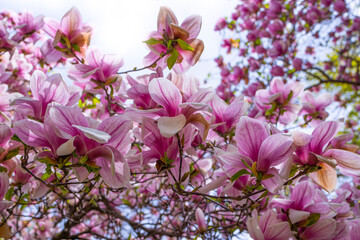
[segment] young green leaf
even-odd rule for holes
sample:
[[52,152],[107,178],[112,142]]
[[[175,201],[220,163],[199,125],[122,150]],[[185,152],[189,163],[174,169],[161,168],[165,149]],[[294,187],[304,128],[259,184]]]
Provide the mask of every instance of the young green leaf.
[[145,41],[142,42],[148,44],[150,45],[153,45],[159,43],[161,43],[161,40],[157,40],[153,38],[151,38]]
[[193,48],[186,42],[181,39],[178,39],[176,40],[179,45],[181,49],[190,51],[194,51],[194,48]]
[[176,49],[172,49],[174,50],[172,51],[170,56],[167,60],[167,65],[170,70],[171,70],[176,62],[179,55],[178,51]]
[[235,181],[243,175],[250,174],[246,169],[242,169],[240,170],[231,177],[230,179],[233,183]]

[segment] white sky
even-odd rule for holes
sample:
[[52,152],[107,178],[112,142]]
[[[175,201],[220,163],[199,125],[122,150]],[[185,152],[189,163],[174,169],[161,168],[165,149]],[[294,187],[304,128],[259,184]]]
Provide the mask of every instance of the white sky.
[[119,70],[128,70],[134,67],[142,67],[142,59],[149,52],[146,47],[142,42],[147,38],[149,32],[156,30],[158,12],[161,6],[168,6],[173,10],[180,23],[189,15],[197,14],[201,15],[203,20],[202,29],[198,38],[202,39],[205,44],[205,49],[201,58],[197,65],[188,72],[203,82],[209,72],[214,72],[215,66],[213,59],[219,55],[219,48],[221,41],[221,35],[213,30],[218,18],[230,15],[238,1],[232,0],[134,0],[130,1],[122,0],[115,1],[103,0],[22,0],[0,0],[0,9],[7,9],[17,11],[17,12],[27,10],[31,12],[36,16],[41,15],[59,20],[72,6],[76,6],[82,14],[83,22],[90,24],[94,29],[91,45],[96,46],[101,49],[104,53],[111,54],[116,54],[124,58],[125,66]]

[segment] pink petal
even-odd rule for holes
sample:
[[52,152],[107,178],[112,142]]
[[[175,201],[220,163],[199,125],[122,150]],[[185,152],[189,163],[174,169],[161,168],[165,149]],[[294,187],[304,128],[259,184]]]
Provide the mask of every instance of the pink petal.
[[114,116],[104,120],[98,127],[97,129],[101,131],[105,132],[111,136],[111,139],[106,144],[115,148],[121,152],[122,154],[126,154],[130,149],[131,145],[130,138],[128,134],[131,129],[133,124],[132,123],[129,119],[124,116]]
[[268,131],[264,125],[264,123],[258,120],[253,119],[246,116],[242,116],[237,126],[235,132],[235,137],[238,148],[240,154],[247,156],[254,161],[257,161],[260,148],[263,142],[269,135]]
[[55,127],[58,128],[59,132],[58,131],[59,136],[66,139],[70,139],[72,137],[77,135],[81,135],[82,132],[73,126],[74,125],[88,127],[88,123],[85,117],[82,113],[78,108],[75,108],[63,106],[54,106],[56,107],[52,107],[49,111],[49,116]]
[[345,172],[357,175],[360,175],[360,155],[355,153],[339,149],[329,149],[331,150],[327,150],[324,154],[321,154],[326,157],[329,157],[336,160],[339,168],[344,170]]
[[173,23],[176,25],[178,25],[178,21],[175,15],[171,9],[165,6],[162,6],[160,9],[158,16],[157,23],[158,32],[161,34],[163,34],[166,29],[166,24],[167,18],[169,18],[171,23]]
[[202,19],[202,17],[198,15],[193,15],[188,17],[182,22],[181,27],[187,31],[188,33],[189,31],[189,39],[195,39],[198,35],[201,29]]
[[38,100],[39,100],[39,92],[41,88],[41,87],[45,81],[46,80],[46,76],[43,72],[39,70],[35,70],[31,77],[30,82],[30,89],[34,98]]
[[330,239],[334,232],[336,228],[336,221],[333,219],[320,219],[318,222],[311,226],[306,228],[304,232],[299,236],[303,239],[323,240]]
[[43,29],[47,34],[53,38],[55,38],[55,36],[57,32],[60,28],[60,23],[54,19],[46,18],[44,19],[45,23],[43,27]]
[[279,174],[278,170],[274,168],[271,168],[268,172],[267,170],[267,174],[271,174],[274,176],[268,179],[264,180],[261,181],[261,182],[264,187],[272,193],[276,193],[283,185],[285,182],[285,181]]
[[7,174],[3,172],[0,172],[0,200],[2,200],[6,194],[9,188],[9,178]]
[[281,134],[272,135],[265,139],[260,148],[257,163],[257,170],[263,172],[267,172],[270,166],[274,166],[279,164],[291,158],[292,152],[295,150],[291,148],[292,144],[292,139],[288,137]]
[[95,129],[81,126],[75,125],[71,125],[74,127],[80,130],[86,137],[95,141],[99,143],[106,143],[110,140],[111,136],[105,132]]
[[312,134],[313,138],[310,144],[310,147],[312,151],[313,152],[320,155],[331,140],[338,132],[340,128],[340,124],[338,122],[332,121],[327,121],[320,124],[320,125],[316,127]]
[[82,19],[79,11],[76,7],[72,7],[63,17],[60,24],[62,32],[70,39],[72,38],[70,37],[74,37],[74,33],[75,33],[80,30],[80,29],[82,25]]
[[168,116],[172,117],[177,115],[179,110],[179,105],[182,101],[182,97],[180,92],[178,88],[170,81],[164,78],[156,78],[158,79],[153,79],[149,84],[149,92],[153,100],[160,105],[164,107],[168,114]]
[[310,216],[310,212],[306,211],[294,210],[296,209],[290,209],[289,212],[289,217],[292,224],[294,224],[298,222],[306,219]]
[[50,147],[44,130],[44,125],[40,122],[28,119],[24,119],[14,123],[13,131],[24,143],[30,146],[37,147]]

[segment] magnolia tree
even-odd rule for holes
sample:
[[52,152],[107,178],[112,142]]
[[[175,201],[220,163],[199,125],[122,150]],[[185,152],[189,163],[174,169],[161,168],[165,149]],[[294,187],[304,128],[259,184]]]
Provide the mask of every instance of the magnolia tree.
[[[224,41],[224,47],[241,52],[238,60],[227,63],[225,58],[217,58],[223,80],[217,89],[201,87],[196,79],[185,74],[199,59],[204,48],[204,42],[197,38],[201,27],[201,16],[193,15],[179,23],[174,13],[167,7],[161,7],[157,18],[157,31],[151,32],[145,43],[150,51],[144,59],[144,67],[122,70],[123,60],[117,56],[105,54],[90,45],[92,28],[83,22],[77,8],[70,9],[60,21],[24,13],[2,12],[0,16],[0,80],[1,98],[0,153],[0,238],[29,239],[225,239],[249,237],[256,239],[360,239],[360,158],[358,146],[351,144],[355,122],[350,126],[337,119],[329,122],[326,108],[334,100],[323,86],[327,83],[346,94],[346,100],[340,96],[336,99],[355,107],[359,80],[359,60],[356,54],[360,20],[349,12],[350,6],[341,0],[309,1],[241,1],[231,19],[221,19],[215,29],[230,29],[236,38]],[[306,35],[327,39],[330,60],[314,59],[298,52],[304,47],[299,39]],[[68,85],[56,71],[58,66],[65,66],[73,82]],[[339,23],[333,31],[325,25]],[[305,52],[309,54],[315,50],[306,46]],[[304,80],[315,80],[314,87]],[[146,74],[134,78],[136,71]],[[329,30],[325,37],[321,28]],[[345,87],[335,85],[344,82]]]

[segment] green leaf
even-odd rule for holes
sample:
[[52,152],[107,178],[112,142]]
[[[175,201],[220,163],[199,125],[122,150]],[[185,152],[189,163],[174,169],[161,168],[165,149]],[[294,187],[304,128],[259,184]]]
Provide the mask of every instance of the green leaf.
[[88,156],[86,155],[84,156],[80,159],[80,163],[83,164],[87,162],[88,158]]
[[179,45],[181,49],[190,51],[194,51],[194,48],[193,48],[186,42],[181,39],[178,39],[176,40]]
[[156,44],[161,43],[161,40],[157,40],[153,38],[151,38],[148,40],[142,42],[150,45],[152,45]]
[[233,175],[230,180],[233,182],[237,180],[237,179],[243,175],[250,174],[246,169],[242,169],[240,170]]
[[7,201],[11,201],[11,199],[13,195],[14,191],[14,187],[11,187],[7,192],[5,196],[5,198]]
[[11,159],[12,158],[16,156],[16,154],[17,156],[19,152],[19,148],[15,148],[17,149],[14,149],[8,152],[4,159],[5,160]]
[[178,51],[176,49],[172,49],[174,50],[172,51],[170,56],[167,60],[167,65],[170,70],[171,70],[176,62],[179,55]]
[[2,172],[7,173],[7,168],[6,168],[2,166],[0,166],[0,174]]
[[81,52],[79,45],[75,44],[71,45],[73,46],[74,51],[79,52]]
[[265,174],[262,178],[262,180],[270,179],[271,178],[275,176],[272,174]]

